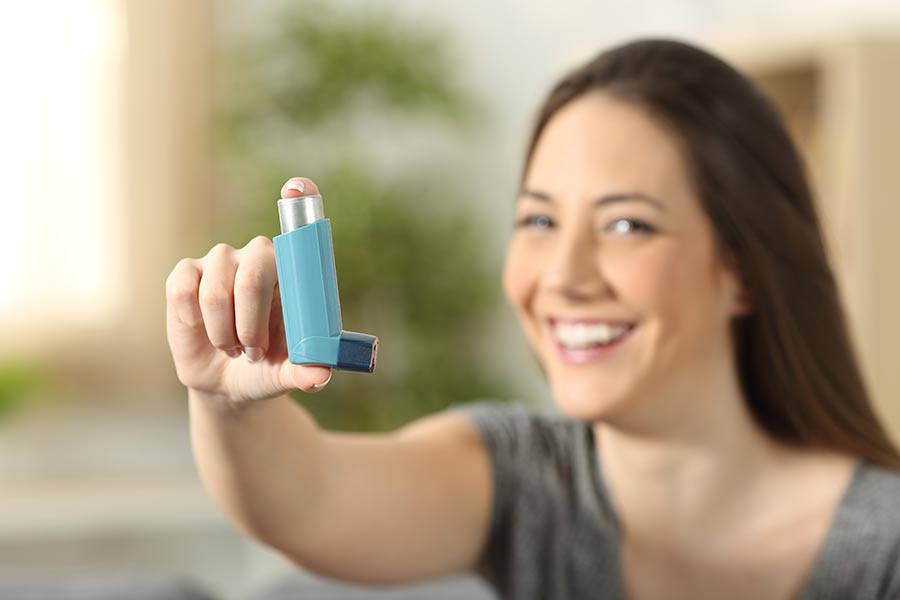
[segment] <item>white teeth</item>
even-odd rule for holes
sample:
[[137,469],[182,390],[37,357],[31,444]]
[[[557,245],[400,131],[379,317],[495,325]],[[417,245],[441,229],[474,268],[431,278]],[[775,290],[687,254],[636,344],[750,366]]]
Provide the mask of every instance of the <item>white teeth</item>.
[[554,323],[552,330],[554,335],[558,341],[567,347],[577,349],[600,344],[608,344],[626,335],[632,329],[627,325],[612,325],[604,323],[595,323],[591,324],[581,323]]

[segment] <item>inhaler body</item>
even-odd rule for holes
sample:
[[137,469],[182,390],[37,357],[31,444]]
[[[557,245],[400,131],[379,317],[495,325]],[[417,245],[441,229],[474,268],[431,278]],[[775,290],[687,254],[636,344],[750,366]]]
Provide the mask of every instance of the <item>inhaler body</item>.
[[330,221],[325,219],[321,195],[279,199],[278,206],[282,234],[273,238],[288,354],[290,362],[295,364],[322,365],[335,369],[371,373],[375,368],[378,339],[374,336],[353,332],[343,331],[333,251]]

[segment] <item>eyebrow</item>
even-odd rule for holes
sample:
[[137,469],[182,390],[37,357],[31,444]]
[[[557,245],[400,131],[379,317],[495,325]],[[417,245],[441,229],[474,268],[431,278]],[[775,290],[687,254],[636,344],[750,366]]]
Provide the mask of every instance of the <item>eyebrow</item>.
[[[622,202],[635,201],[645,202],[664,212],[667,210],[666,206],[658,200],[639,192],[623,192],[601,195],[593,200],[594,206],[600,206]],[[553,199],[550,195],[544,192],[524,187],[519,192],[518,198],[527,197],[538,201],[552,203]]]

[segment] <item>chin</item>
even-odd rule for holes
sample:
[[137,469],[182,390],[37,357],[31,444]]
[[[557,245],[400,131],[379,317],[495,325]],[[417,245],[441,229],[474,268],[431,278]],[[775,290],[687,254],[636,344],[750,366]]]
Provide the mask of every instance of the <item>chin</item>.
[[625,402],[620,396],[606,393],[599,393],[596,387],[585,389],[581,386],[563,385],[551,385],[555,404],[564,415],[577,420],[590,423],[611,420],[621,409]]

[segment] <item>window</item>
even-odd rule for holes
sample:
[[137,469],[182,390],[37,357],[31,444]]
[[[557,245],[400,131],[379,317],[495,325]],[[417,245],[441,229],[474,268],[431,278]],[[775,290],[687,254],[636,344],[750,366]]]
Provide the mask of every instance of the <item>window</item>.
[[4,91],[0,106],[0,170],[3,174],[0,189],[0,324],[5,332],[12,326],[25,327],[53,320],[94,322],[115,311],[124,297],[116,278],[122,271],[113,192],[119,172],[115,147],[117,74],[126,41],[121,21],[112,0],[32,1],[6,5],[0,12],[0,59],[3,63]]

